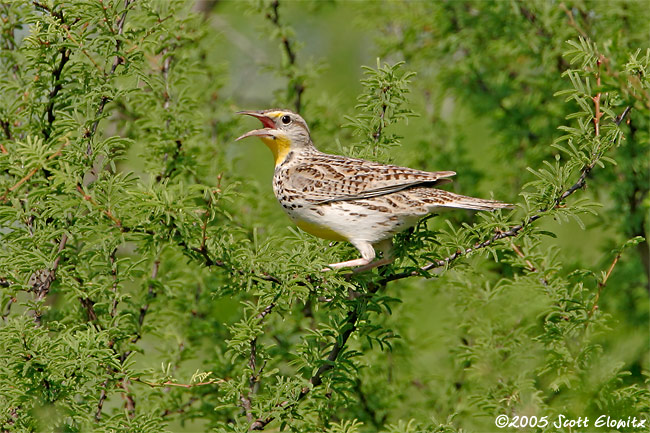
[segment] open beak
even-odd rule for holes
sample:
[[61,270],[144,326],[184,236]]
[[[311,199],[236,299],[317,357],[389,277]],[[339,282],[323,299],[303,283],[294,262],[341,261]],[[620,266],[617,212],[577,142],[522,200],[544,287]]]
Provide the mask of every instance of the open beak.
[[258,111],[240,111],[235,114],[243,114],[258,118],[262,123],[264,127],[263,129],[258,129],[250,131],[237,138],[235,141],[237,141],[251,136],[255,136],[259,137],[264,136],[273,136],[272,130],[276,128],[273,120],[267,116]]

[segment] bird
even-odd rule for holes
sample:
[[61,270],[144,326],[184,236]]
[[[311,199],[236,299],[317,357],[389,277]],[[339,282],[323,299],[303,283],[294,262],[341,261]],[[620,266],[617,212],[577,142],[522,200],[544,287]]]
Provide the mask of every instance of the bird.
[[[439,171],[431,172],[321,152],[313,144],[308,125],[300,115],[288,109],[268,109],[259,111],[249,110],[236,113],[251,116],[261,121],[263,128],[248,131],[235,141],[257,136],[272,152],[274,159],[273,191],[284,211],[299,228],[314,236],[333,241],[347,241],[360,252],[360,258],[329,264],[324,271],[351,267],[356,273],[394,262],[392,239],[394,235],[416,225],[421,218],[441,208],[454,208],[489,211],[513,207],[508,203],[459,195],[436,187],[451,181],[454,171]],[[379,260],[376,249],[383,254]]]

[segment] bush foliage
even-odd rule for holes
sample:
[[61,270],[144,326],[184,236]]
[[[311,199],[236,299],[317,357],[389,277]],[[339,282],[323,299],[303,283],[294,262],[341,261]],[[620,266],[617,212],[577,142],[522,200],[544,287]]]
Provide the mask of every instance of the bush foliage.
[[[495,417],[577,417],[647,418],[650,412],[648,306],[650,264],[648,252],[650,85],[649,10],[644,2],[421,2],[313,3],[260,0],[248,3],[162,0],[2,1],[0,88],[0,431],[226,431],[271,430],[345,432],[495,431]],[[367,273],[320,272],[324,265],[355,256],[351,245],[329,244],[290,227],[270,191],[270,165],[260,146],[233,140],[252,126],[235,111],[285,106],[304,115],[319,149],[429,170],[457,170],[456,192],[517,203],[515,210],[495,213],[446,212],[396,237],[396,263]],[[355,46],[379,60],[366,62],[351,54]],[[355,85],[343,63],[353,64]],[[352,29],[347,41],[341,25]]]

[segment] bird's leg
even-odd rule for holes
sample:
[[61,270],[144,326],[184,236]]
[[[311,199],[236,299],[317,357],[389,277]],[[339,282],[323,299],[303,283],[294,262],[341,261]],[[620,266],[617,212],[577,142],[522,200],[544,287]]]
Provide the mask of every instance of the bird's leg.
[[338,269],[348,267],[352,267],[368,265],[375,257],[375,251],[373,247],[370,243],[363,241],[354,241],[356,242],[351,242],[359,251],[363,257],[356,259],[327,265],[329,266],[321,271],[328,271],[332,269]]
[[387,239],[376,244],[377,249],[382,252],[382,258],[373,262],[376,255],[374,246],[367,242],[361,242],[357,241],[352,243],[360,252],[362,256],[361,258],[328,265],[328,268],[323,269],[323,272],[333,269],[338,269],[346,267],[356,267],[353,271],[353,273],[359,273],[392,263],[394,261],[394,257],[392,253],[392,239]]
[[395,259],[392,253],[392,248],[393,246],[391,238],[378,243],[373,246],[377,249],[382,252],[382,258],[376,261],[366,264],[362,265],[352,271],[356,273],[363,272],[369,270],[392,263]]

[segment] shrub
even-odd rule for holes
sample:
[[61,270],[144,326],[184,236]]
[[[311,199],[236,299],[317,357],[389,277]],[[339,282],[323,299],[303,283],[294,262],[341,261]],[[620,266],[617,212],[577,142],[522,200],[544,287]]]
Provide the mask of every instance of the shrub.
[[[648,416],[648,228],[649,90],[648,8],[637,2],[442,2],[330,4],[259,1],[248,4],[143,0],[67,2],[46,0],[1,4],[0,111],[0,424],[2,431],[246,431],[250,429],[336,432],[495,431],[495,416],[548,419],[608,416],[618,419]],[[347,244],[330,245],[288,226],[267,186],[258,185],[252,148],[246,156],[233,140],[248,127],[234,112],[276,105],[295,109],[307,119],[320,149],[431,170],[458,170],[454,191],[517,203],[515,211],[473,214],[459,210],[426,220],[396,238],[396,263],[368,273],[320,272],[324,265],[357,253]],[[375,38],[376,66],[365,68],[355,95],[326,89],[345,88],[346,73],[324,67],[342,59],[350,47],[336,46],[332,55],[309,59],[311,36],[337,41],[340,24]],[[261,68],[249,61],[240,42],[270,37],[276,45]],[[255,82],[238,94],[230,85],[239,75]]]

